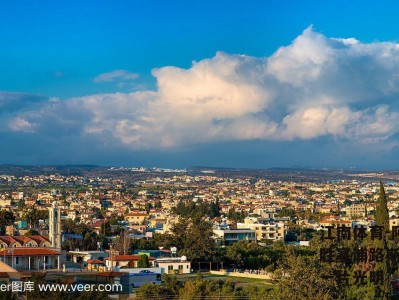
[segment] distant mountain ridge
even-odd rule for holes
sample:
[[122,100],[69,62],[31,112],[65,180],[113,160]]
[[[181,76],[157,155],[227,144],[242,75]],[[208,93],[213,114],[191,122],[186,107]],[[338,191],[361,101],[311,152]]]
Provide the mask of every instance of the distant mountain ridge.
[[[379,171],[359,170],[326,169],[304,168],[297,167],[287,168],[276,167],[263,169],[243,168],[210,167],[204,166],[192,166],[187,169],[187,174],[192,175],[201,174],[205,175],[239,178],[243,178],[247,177],[257,179],[263,179],[275,181],[310,182],[322,182],[338,180],[354,180],[377,181],[381,180],[386,181],[399,181],[399,170]],[[66,176],[70,175],[81,176],[92,176],[129,178],[134,177],[135,171],[130,168],[117,169],[117,171],[111,169],[111,166],[102,166],[87,164],[73,165],[69,164],[63,165],[24,165],[4,164],[0,166],[0,175],[31,176],[57,174]],[[149,172],[140,174],[140,177],[149,177],[160,174],[164,177],[177,175],[174,172],[159,174],[152,168]]]

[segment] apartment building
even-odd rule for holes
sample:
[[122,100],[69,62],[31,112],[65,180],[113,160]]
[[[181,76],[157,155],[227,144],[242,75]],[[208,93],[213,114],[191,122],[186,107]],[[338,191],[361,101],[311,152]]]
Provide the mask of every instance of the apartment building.
[[271,218],[246,218],[243,223],[237,223],[237,228],[248,228],[255,231],[257,241],[268,240],[283,240],[287,232],[288,228],[288,223],[283,221],[277,221]]
[[365,204],[353,204],[350,206],[346,207],[346,214],[349,218],[358,217],[365,217],[366,215],[366,208]]
[[236,242],[243,240],[250,241],[256,241],[256,232],[251,229],[247,228],[235,228],[231,229],[227,228],[223,229],[215,229],[213,230],[215,241],[216,239],[217,244],[222,245],[231,245]]

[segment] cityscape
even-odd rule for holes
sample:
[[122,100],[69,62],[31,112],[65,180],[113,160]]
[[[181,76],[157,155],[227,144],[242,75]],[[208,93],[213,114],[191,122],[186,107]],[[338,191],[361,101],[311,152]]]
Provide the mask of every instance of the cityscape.
[[398,26],[399,1],[381,1],[204,0],[200,1],[162,0],[77,1],[17,0],[0,2],[0,300],[105,300],[112,299],[167,300],[399,300],[399,36]]
[[[302,291],[301,299],[310,296],[322,299],[334,299],[361,292],[364,297],[376,298],[383,290],[384,284],[388,279],[392,293],[397,293],[395,272],[383,274],[385,281],[377,282],[375,278],[364,275],[360,285],[356,276],[348,277],[346,285],[333,276],[339,268],[348,268],[348,276],[357,270],[360,262],[354,261],[352,265],[331,253],[331,261],[325,261],[325,247],[336,237],[340,243],[374,246],[374,228],[378,223],[382,194],[385,200],[387,223],[391,243],[399,238],[399,181],[392,172],[366,172],[287,169],[227,169],[198,167],[185,169],[103,167],[91,166],[18,166],[8,165],[0,168],[9,172],[0,175],[0,249],[0,265],[4,282],[22,284],[9,294],[18,297],[26,283],[39,284],[68,284],[72,286],[109,284],[108,290],[102,292],[84,291],[79,297],[93,293],[105,299],[112,295],[121,298],[153,299],[173,297],[188,299],[199,297],[207,300],[222,290],[226,299],[274,299],[299,296],[295,289],[309,283],[279,277],[279,272],[302,272],[299,276],[318,276],[330,272],[331,278],[313,279],[312,287]],[[51,299],[61,292],[57,290],[35,291],[32,287],[29,294],[38,299]],[[379,267],[374,255],[366,253],[366,270]],[[356,231],[364,227],[363,239],[358,241],[347,230]],[[396,264],[396,269],[399,261],[399,248],[395,242]],[[356,260],[358,256],[350,252],[347,256]],[[305,263],[308,269],[298,270]],[[322,264],[323,268],[317,271],[317,264]],[[70,292],[62,297],[73,297]],[[377,178],[385,181],[384,186]]]

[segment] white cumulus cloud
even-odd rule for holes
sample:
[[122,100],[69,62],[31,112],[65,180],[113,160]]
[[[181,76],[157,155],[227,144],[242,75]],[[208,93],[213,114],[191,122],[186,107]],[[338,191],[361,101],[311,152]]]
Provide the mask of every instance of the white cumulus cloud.
[[[118,143],[133,149],[180,148],[203,143],[244,140],[262,140],[281,141],[311,139],[328,136],[344,140],[350,139],[363,143],[383,142],[394,138],[399,129],[399,45],[393,42],[363,43],[353,38],[331,38],[315,32],[310,26],[290,44],[280,48],[270,57],[255,57],[218,52],[214,57],[195,62],[187,69],[169,66],[152,70],[157,82],[157,90],[128,93],[102,94],[50,102],[19,113],[19,118],[9,123],[12,131],[19,127],[29,129],[29,124],[35,124],[35,130],[49,133],[49,119],[53,122],[51,127],[66,134],[96,137],[105,143]],[[135,79],[139,75],[123,70],[117,70],[96,76],[95,82],[119,81]]]

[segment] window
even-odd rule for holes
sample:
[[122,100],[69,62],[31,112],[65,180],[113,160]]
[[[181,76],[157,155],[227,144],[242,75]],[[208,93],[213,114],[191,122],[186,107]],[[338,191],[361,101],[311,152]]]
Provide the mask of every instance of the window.
[[173,269],[173,265],[169,265],[168,267],[168,271],[174,270]]

